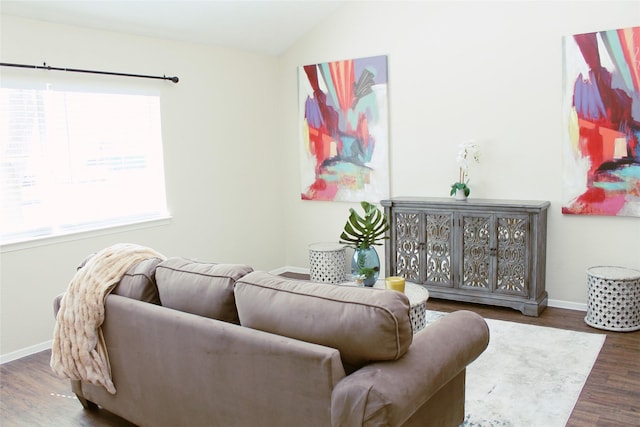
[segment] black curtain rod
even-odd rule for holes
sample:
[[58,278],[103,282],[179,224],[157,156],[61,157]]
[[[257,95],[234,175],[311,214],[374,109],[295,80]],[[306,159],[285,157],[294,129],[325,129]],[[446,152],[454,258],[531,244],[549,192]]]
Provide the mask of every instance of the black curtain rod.
[[153,79],[168,80],[172,81],[174,83],[178,83],[179,79],[177,76],[170,77],[164,76],[156,76],[124,73],[101,71],[79,69],[67,68],[61,68],[48,66],[45,62],[43,66],[31,65],[8,63],[0,63],[0,66],[15,67],[19,68],[42,69],[58,71],[62,71],[84,73],[96,74],[111,75],[129,77],[133,77]]

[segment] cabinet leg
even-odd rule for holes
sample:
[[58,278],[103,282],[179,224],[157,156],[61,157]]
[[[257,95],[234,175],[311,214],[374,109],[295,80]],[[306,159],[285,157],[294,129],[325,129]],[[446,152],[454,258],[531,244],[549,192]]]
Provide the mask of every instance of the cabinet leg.
[[525,303],[523,306],[521,311],[524,315],[538,317],[543,310],[547,307],[547,296],[543,300],[537,303]]

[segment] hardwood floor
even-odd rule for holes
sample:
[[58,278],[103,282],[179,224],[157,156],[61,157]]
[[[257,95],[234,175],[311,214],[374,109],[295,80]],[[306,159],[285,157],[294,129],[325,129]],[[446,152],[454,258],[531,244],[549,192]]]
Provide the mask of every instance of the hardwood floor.
[[5,427],[74,427],[82,426],[107,427],[115,426],[132,427],[130,423],[104,410],[88,411],[83,409],[80,403],[70,389],[69,381],[58,378],[54,375],[49,366],[51,350],[47,350],[17,360],[0,365],[0,426]]
[[[554,308],[547,308],[538,318],[525,316],[512,309],[500,308],[430,299],[428,309],[448,312],[463,309],[475,311],[483,317],[593,333],[607,333],[607,339],[578,400],[567,426],[578,427],[605,427],[640,426],[640,331],[629,333],[606,332],[588,326],[583,322],[584,312]],[[99,427],[118,426],[132,427],[130,423],[103,410],[88,411],[83,409],[71,392],[68,381],[55,377],[49,367],[50,351],[44,351],[21,359],[0,365],[0,423],[1,427],[44,426],[64,427],[91,426]]]

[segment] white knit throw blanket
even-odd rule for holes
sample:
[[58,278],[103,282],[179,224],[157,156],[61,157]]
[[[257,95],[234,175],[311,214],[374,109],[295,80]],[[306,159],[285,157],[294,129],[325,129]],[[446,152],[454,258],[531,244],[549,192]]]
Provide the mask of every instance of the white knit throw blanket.
[[77,271],[62,299],[56,320],[50,366],[58,376],[104,386],[112,394],[117,393],[111,378],[111,369],[101,328],[104,318],[106,297],[120,281],[129,268],[143,260],[151,258],[159,258],[165,260],[164,256],[149,248],[132,244],[117,244],[102,250],[90,259],[83,268]]

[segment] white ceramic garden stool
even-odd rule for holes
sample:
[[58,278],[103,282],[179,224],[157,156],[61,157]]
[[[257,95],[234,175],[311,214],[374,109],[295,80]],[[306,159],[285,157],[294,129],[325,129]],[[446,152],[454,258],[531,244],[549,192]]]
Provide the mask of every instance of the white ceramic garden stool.
[[310,280],[314,282],[339,284],[346,281],[346,251],[344,245],[336,243],[314,243],[309,245],[310,273]]
[[588,293],[588,303],[585,323],[596,328],[613,331],[624,332],[640,330],[640,271],[623,267],[611,266],[597,266],[587,269]]

